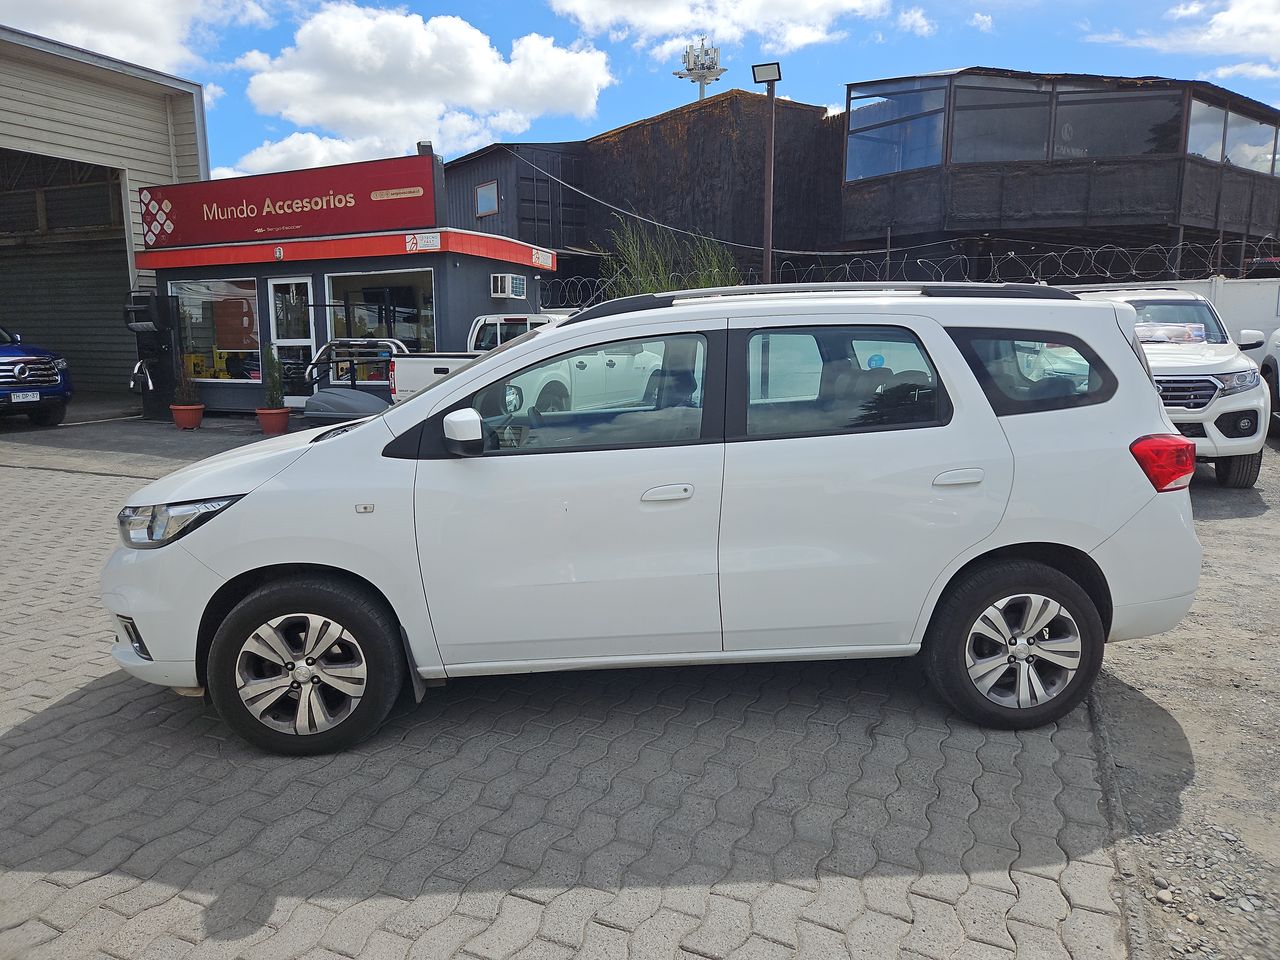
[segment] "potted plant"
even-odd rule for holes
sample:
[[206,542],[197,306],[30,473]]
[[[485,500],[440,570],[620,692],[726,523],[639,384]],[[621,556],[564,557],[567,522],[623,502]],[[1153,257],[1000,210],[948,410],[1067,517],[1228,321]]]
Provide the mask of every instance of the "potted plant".
[[198,429],[201,425],[205,406],[201,400],[197,387],[192,379],[184,356],[177,365],[177,375],[173,402],[170,405],[171,414],[176,427],[180,429]]
[[282,365],[272,349],[264,353],[262,367],[262,375],[265,392],[265,405],[255,410],[264,434],[270,436],[287,433],[290,410],[284,404]]

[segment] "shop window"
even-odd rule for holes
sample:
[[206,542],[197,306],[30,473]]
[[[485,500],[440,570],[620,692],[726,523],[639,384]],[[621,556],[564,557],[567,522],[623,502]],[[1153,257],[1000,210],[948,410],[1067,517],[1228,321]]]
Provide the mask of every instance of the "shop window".
[[250,280],[198,280],[173,282],[168,287],[177,315],[182,344],[182,359],[190,376],[197,379],[232,380],[261,380],[258,329],[257,282]]
[[[431,352],[436,350],[433,272],[428,270],[372,274],[333,275],[328,278],[330,297],[329,310],[333,338],[396,339],[413,352]],[[357,379],[367,382],[385,382],[388,378],[386,361],[379,360],[357,364]]]
[[1181,95],[1164,93],[1092,91],[1059,93],[1054,135],[1053,159],[1093,159],[1109,157],[1174,154],[1180,151],[1183,106]]
[[497,181],[490,181],[476,187],[476,218],[498,214],[499,203],[498,186]]
[[939,165],[942,159],[943,121],[946,93],[945,86],[919,87],[920,81],[911,81],[898,86],[879,84],[851,88],[848,114],[849,132],[846,162],[846,180],[851,181]]
[[1268,174],[1272,173],[1276,144],[1277,127],[1273,126],[1231,112],[1227,120],[1225,149],[1223,158],[1224,162],[1242,168]]
[[1025,89],[999,89],[956,86],[951,149],[952,161],[958,163],[1045,160],[1048,155],[1051,98],[1049,90]]
[[1221,161],[1223,153],[1225,111],[1221,108],[1213,106],[1194,99],[1191,108],[1187,148],[1188,154],[1217,162]]

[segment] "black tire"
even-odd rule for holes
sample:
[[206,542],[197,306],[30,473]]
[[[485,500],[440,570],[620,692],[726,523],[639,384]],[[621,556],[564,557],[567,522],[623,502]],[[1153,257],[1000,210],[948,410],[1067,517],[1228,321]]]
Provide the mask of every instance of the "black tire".
[[570,395],[563,385],[557,382],[552,382],[544,387],[539,394],[535,409],[541,413],[556,412],[567,412],[570,407]]
[[1266,365],[1263,369],[1263,375],[1268,385],[1271,402],[1270,413],[1268,418],[1267,431],[1268,436],[1274,438],[1280,437],[1280,390],[1276,370]]
[[67,404],[59,403],[42,407],[32,411],[28,415],[31,423],[36,426],[43,427],[52,427],[61,424],[66,416]]
[[[1076,581],[1055,568],[1033,561],[1013,560],[980,567],[950,586],[936,609],[925,638],[922,652],[927,672],[936,691],[961,714],[979,725],[1010,729],[1035,727],[1057,720],[1076,707],[1088,693],[1101,667],[1105,638],[1101,619],[1091,597]],[[1060,603],[1074,620],[1081,640],[1079,661],[1074,673],[1059,692],[1043,703],[1027,707],[1005,706],[988,699],[969,677],[966,656],[971,630],[988,607],[1003,599],[1023,593],[1035,593]]]
[[[386,719],[405,683],[407,669],[397,620],[384,601],[366,590],[337,578],[309,576],[270,583],[249,594],[227,616],[218,629],[211,644],[207,666],[207,684],[213,704],[227,724],[244,739],[268,751],[279,754],[308,755],[339,751],[360,742],[375,732]],[[279,731],[258,720],[243,703],[237,688],[238,662],[242,646],[262,625],[278,617],[301,613],[314,614],[340,624],[356,642],[366,670],[364,691],[347,716],[328,729],[303,735]]]
[[1242,489],[1254,487],[1259,475],[1263,457],[1263,450],[1251,455],[1217,458],[1214,462],[1215,474],[1218,484],[1224,487]]

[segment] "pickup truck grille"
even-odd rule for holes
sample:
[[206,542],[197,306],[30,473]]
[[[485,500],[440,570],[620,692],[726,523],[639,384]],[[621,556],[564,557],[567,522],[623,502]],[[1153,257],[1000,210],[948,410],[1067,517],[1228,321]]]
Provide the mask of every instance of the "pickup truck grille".
[[1209,377],[1155,377],[1156,383],[1160,387],[1162,401],[1165,407],[1187,409],[1203,409],[1213,400],[1220,388],[1219,382]]
[[60,381],[60,376],[51,359],[34,357],[0,358],[0,386],[13,387],[33,387],[57,385]]

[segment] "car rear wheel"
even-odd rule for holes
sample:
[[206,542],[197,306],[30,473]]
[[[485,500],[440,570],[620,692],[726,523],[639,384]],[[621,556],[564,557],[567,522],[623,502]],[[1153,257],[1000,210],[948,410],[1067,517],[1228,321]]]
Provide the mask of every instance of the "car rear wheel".
[[1230,488],[1254,488],[1259,475],[1264,451],[1259,450],[1256,454],[1221,458],[1214,461],[1216,479],[1219,485]]
[[56,403],[32,411],[28,414],[31,424],[42,427],[51,427],[63,423],[67,410],[67,405],[63,403]]
[[337,579],[307,578],[274,582],[251,593],[234,608],[216,632],[210,649],[207,678],[211,698],[223,719],[242,737],[269,751],[286,754],[316,754],[344,749],[374,733],[386,718],[404,684],[406,667],[396,619],[381,599],[360,588]]
[[1071,578],[1048,565],[1030,561],[1011,561],[979,568],[949,588],[930,625],[923,651],[928,674],[941,696],[970,720],[982,725],[1009,728],[1035,727],[1058,719],[1074,708],[1088,693],[1101,666],[1105,636],[1096,606],[1083,588]]

